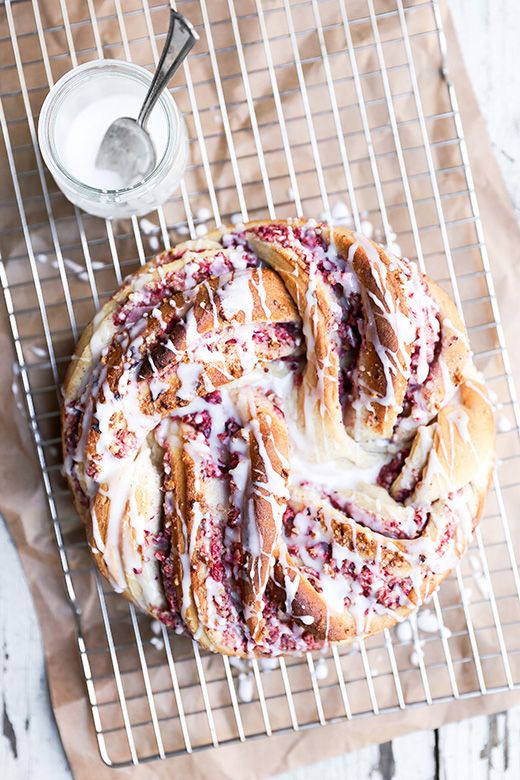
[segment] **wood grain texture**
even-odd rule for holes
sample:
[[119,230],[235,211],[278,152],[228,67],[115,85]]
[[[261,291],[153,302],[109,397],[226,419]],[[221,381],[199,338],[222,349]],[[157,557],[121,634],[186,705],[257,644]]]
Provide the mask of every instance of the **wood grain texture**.
[[[2,647],[2,661],[0,677],[2,735],[0,739],[0,777],[9,780],[64,780],[70,777],[49,704],[41,642],[33,608],[16,553],[5,527],[0,521],[0,640]],[[329,780],[424,780],[482,780],[517,780],[520,776],[520,751],[518,745],[520,730],[520,707],[488,718],[484,716],[444,727],[437,734],[426,732],[409,735],[380,746],[374,746],[278,776],[275,780],[317,780],[325,777]],[[520,38],[520,14],[518,0],[448,0],[470,74],[505,181],[520,220],[520,111],[517,51]]]
[[1,715],[0,762],[0,777],[4,780],[64,780],[71,777],[60,742],[49,699],[41,637],[29,590],[25,582],[18,555],[2,518],[0,519],[0,640],[2,651],[0,674]]
[[467,777],[473,780],[512,780],[520,777],[520,751],[518,745],[518,740],[520,729],[520,708],[518,707],[507,712],[487,717],[483,716],[446,727],[439,731],[440,780],[453,780]]
[[316,780],[323,778],[330,780],[391,780],[395,778],[399,780],[434,780],[436,769],[434,731],[412,734],[396,739],[391,743],[375,746],[370,746],[356,752],[344,755],[310,766],[303,767],[295,771],[278,775],[272,780]]

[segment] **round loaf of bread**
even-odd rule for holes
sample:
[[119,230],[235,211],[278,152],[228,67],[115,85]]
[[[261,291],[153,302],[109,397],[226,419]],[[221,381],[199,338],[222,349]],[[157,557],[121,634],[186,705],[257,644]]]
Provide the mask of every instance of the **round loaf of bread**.
[[213,651],[247,658],[297,653],[375,633],[405,618],[436,589],[465,551],[480,518],[494,462],[494,422],[490,400],[474,368],[463,323],[452,300],[408,260],[395,257],[359,233],[302,220],[249,223],[175,246],[139,269],[101,309],[79,341],[65,381],[62,414],[65,467],[77,509],[83,519],[96,563],[113,587],[156,618]]

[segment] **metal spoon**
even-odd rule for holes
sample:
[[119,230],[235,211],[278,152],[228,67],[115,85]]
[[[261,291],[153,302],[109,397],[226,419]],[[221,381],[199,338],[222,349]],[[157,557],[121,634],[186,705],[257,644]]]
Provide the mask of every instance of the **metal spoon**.
[[156,153],[152,139],[146,129],[146,123],[162,91],[184,60],[199,37],[191,23],[175,10],[171,9],[169,27],[164,46],[157,68],[137,119],[122,117],[117,119],[110,125],[103,138],[95,162],[96,167],[118,173],[121,178],[121,188],[131,186],[146,177],[154,170],[156,163]]

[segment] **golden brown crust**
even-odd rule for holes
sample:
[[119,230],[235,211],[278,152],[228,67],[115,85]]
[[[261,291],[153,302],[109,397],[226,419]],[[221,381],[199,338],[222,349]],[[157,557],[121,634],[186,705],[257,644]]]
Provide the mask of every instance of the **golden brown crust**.
[[264,597],[270,575],[272,558],[278,548],[282,516],[288,496],[288,486],[289,444],[286,426],[269,399],[258,393],[249,397],[245,399],[252,424],[249,432],[250,486],[243,505],[241,533],[241,541],[245,551],[243,590],[243,601],[251,636],[255,642],[260,642],[265,632],[265,621],[263,617]]

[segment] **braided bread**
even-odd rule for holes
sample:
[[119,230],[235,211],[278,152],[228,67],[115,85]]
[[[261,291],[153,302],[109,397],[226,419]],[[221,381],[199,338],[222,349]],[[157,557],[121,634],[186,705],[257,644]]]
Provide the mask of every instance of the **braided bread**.
[[466,549],[481,514],[494,459],[494,426],[491,404],[473,365],[463,324],[451,299],[412,263],[396,257],[358,233],[310,221],[251,222],[238,229],[224,229],[164,252],[132,275],[92,321],[79,342],[64,385],[62,421],[66,473],[98,567],[116,590],[171,628],[189,634],[209,650],[246,657],[296,653],[371,634],[402,620],[438,587]]

